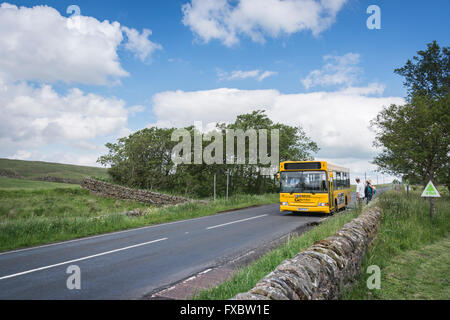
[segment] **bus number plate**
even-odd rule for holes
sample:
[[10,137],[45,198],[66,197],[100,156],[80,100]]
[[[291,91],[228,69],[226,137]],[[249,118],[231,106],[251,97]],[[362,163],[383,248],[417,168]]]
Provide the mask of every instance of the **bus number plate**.
[[308,208],[297,208],[297,211],[308,211]]

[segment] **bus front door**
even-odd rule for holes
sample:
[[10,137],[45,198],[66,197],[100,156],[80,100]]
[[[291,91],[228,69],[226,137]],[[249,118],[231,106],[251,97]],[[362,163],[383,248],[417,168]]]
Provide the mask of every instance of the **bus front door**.
[[329,203],[330,213],[334,211],[332,210],[335,210],[335,205],[333,197],[334,191],[334,185],[333,180],[334,179],[330,178],[329,183]]

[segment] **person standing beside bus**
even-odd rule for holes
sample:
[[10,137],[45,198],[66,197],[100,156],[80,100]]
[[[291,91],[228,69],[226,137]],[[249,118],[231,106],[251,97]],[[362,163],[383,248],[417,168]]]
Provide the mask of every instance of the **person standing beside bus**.
[[370,180],[368,180],[367,179],[366,184],[364,191],[366,200],[366,204],[368,204],[372,199],[374,193],[374,189],[372,185]]
[[359,209],[360,208],[362,208],[363,201],[365,197],[364,186],[364,185],[360,180],[359,178],[356,178],[357,185],[356,186],[356,196]]

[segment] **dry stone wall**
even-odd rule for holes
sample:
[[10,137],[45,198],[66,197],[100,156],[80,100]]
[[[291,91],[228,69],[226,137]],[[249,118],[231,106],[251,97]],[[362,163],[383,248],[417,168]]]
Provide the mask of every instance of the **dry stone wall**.
[[360,273],[361,264],[364,255],[377,233],[381,219],[381,213],[379,207],[372,207],[358,217],[342,227],[336,234],[324,240],[319,241],[293,258],[284,261],[271,273],[261,280],[248,293],[241,293],[234,297],[233,300],[323,300],[338,299],[344,288],[349,288]]
[[80,180],[72,179],[68,178],[64,178],[51,176],[43,176],[41,177],[37,177],[33,179],[33,180],[49,182],[65,183],[70,184],[80,184]]
[[190,201],[189,199],[182,197],[168,195],[154,192],[147,190],[143,190],[133,189],[121,186],[108,183],[94,179],[90,178],[85,178],[80,185],[84,188],[95,194],[103,196],[110,197],[123,200],[132,200],[144,203],[154,204],[161,205],[178,204]]
[[0,177],[14,178],[19,179],[23,179],[24,177],[22,176],[17,172],[13,170],[7,169],[0,169]]

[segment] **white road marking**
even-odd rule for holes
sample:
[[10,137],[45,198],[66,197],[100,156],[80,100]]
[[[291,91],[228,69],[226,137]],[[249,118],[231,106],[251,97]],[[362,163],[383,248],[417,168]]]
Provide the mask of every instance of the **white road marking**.
[[34,272],[43,270],[59,266],[76,262],[93,258],[113,253],[125,250],[142,246],[166,240],[169,238],[162,238],[155,240],[151,241],[130,246],[96,254],[89,256],[76,259],[59,263],[30,270],[18,273],[0,277],[0,280],[2,280],[19,276],[27,274]]
[[176,288],[180,285],[186,284],[186,283],[191,281],[202,275],[207,273],[214,269],[210,268],[188,278],[182,282],[178,284],[172,286],[168,288],[155,293],[151,296],[154,297],[161,296],[161,295],[170,291]]
[[[125,230],[106,233],[98,235],[69,240],[53,243],[31,247],[27,248],[17,249],[0,253],[0,256],[10,254],[16,253],[38,249],[43,248],[60,245],[64,245],[69,243],[82,241],[87,240],[119,234],[124,233],[143,230],[145,229],[154,228],[175,224],[184,223],[199,220],[211,218],[216,215],[208,215],[210,216],[205,216],[189,219],[170,222],[141,227]],[[241,209],[220,213],[220,215],[225,215],[236,214],[237,211],[247,210],[253,208],[241,208]],[[266,204],[261,206],[267,206]]]
[[210,269],[207,269],[199,273],[200,274],[205,274],[211,271],[212,269],[213,268],[208,268]]
[[205,229],[208,230],[224,226],[237,223],[254,219],[259,218],[266,216],[268,216],[268,214],[264,214],[264,215],[257,216],[245,219],[243,219],[231,222],[218,225],[214,226],[212,226]]
[[256,251],[252,250],[236,258],[231,261],[230,260],[230,264],[234,263],[239,260],[242,259],[247,256],[255,252]]

